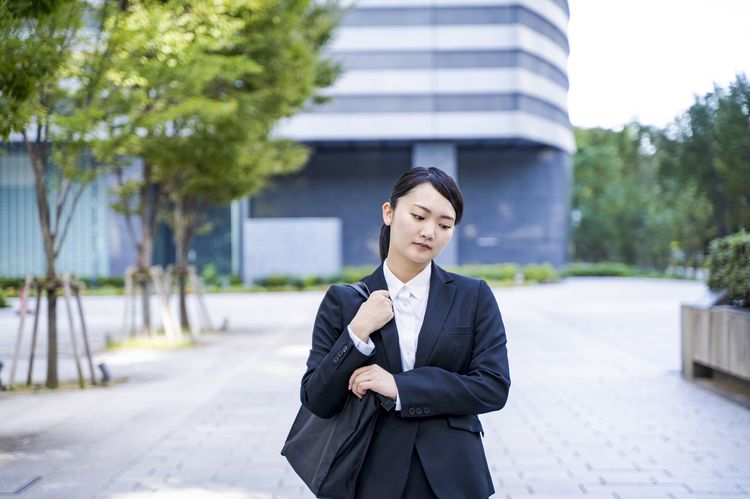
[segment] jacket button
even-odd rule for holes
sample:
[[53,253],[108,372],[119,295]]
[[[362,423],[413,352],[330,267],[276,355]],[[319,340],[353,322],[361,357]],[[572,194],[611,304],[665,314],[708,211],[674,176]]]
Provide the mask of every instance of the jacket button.
[[343,352],[342,351],[338,351],[340,352],[337,352],[337,357],[341,358],[343,356]]
[[424,414],[430,414],[430,409],[429,407],[425,407],[424,410]]
[[333,363],[338,363],[339,359],[340,358],[336,357],[333,359]]
[[416,414],[422,414],[422,408],[417,408],[416,410]]
[[349,351],[348,350],[348,345],[345,345],[343,348],[343,352]]
[[415,413],[415,409],[412,407],[410,408],[409,409],[409,414],[413,415]]

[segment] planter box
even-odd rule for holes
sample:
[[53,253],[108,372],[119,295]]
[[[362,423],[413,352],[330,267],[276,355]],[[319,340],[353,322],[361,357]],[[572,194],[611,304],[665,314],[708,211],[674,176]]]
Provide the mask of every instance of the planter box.
[[682,354],[682,373],[686,378],[713,377],[714,370],[743,382],[750,382],[750,311],[725,305],[712,306],[683,304],[681,308]]

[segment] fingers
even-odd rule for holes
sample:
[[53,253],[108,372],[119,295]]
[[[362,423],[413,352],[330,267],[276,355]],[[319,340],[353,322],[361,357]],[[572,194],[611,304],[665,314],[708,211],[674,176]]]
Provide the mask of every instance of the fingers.
[[364,366],[355,370],[350,377],[348,385],[348,389],[351,389],[354,381],[357,376],[370,367],[371,366]]
[[377,376],[382,369],[377,365],[368,365],[357,369],[353,372],[349,380],[348,389],[360,398],[362,398],[367,390],[372,388],[375,384]]

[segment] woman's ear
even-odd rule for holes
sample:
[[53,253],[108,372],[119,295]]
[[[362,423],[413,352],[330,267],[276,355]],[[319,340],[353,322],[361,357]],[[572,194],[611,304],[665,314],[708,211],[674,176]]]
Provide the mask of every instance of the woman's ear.
[[393,210],[391,207],[390,202],[385,202],[382,206],[383,222],[385,225],[390,226],[392,222]]

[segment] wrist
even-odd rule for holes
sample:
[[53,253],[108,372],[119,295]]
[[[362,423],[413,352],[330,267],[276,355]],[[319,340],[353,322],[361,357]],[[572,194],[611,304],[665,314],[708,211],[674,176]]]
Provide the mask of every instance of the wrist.
[[354,335],[364,342],[368,342],[369,334],[368,329],[361,324],[354,321],[348,326]]

